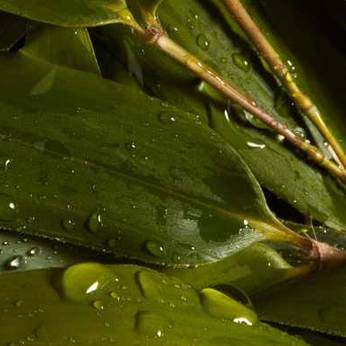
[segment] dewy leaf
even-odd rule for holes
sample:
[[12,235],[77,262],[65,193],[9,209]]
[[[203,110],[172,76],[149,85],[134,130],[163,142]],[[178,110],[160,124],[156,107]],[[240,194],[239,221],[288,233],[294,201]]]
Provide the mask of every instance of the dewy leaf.
[[[0,226],[5,229],[60,239],[68,242],[101,249],[111,249],[117,257],[135,258],[156,263],[177,264],[189,264],[214,261],[223,258],[260,239],[269,238],[306,244],[308,240],[284,232],[284,226],[275,219],[267,207],[259,186],[248,168],[228,144],[192,116],[148,97],[132,88],[128,88],[93,75],[37,61],[20,54],[1,57],[0,68],[2,78],[0,82],[1,124],[0,129],[2,168],[0,179],[2,190],[0,196]],[[72,220],[73,227],[66,227],[66,220]],[[35,223],[26,222],[34,216]]]
[[344,266],[337,269],[315,274],[311,276],[269,292],[255,301],[255,305],[262,319],[286,325],[309,329],[346,337],[346,300],[345,296],[346,278],[346,267]]
[[165,270],[165,273],[177,277],[186,282],[190,283],[194,288],[201,289],[204,287],[213,287],[218,285],[235,287],[245,292],[249,295],[253,296],[280,282],[284,281],[298,274],[302,274],[303,269],[293,267],[289,264],[274,250],[268,246],[263,244],[255,244],[217,263],[203,264],[196,268],[172,269]]
[[93,47],[89,35],[88,30],[84,28],[66,28],[45,24],[41,24],[27,35],[25,46],[20,50],[24,53],[37,58],[45,60],[50,63],[84,71],[99,74],[100,72]]
[[27,25],[27,21],[20,17],[0,11],[0,52],[9,51],[19,40],[25,36]]
[[197,291],[178,279],[161,274],[143,267],[127,265],[106,266],[96,263],[82,263],[64,270],[45,270],[22,273],[0,275],[0,283],[2,288],[0,292],[0,332],[2,344],[28,342],[32,345],[65,345],[71,343],[83,345],[162,345],[169,346],[194,344],[204,346],[214,345],[221,346],[237,345],[260,346],[274,345],[283,346],[287,345],[294,346],[306,345],[303,341],[268,326],[257,321],[257,317],[253,311],[219,292],[211,289]]
[[[111,257],[104,254],[86,250],[86,249],[50,241],[46,239],[36,238],[24,235],[4,231],[0,231],[0,271],[26,271],[44,268],[63,267],[84,261],[101,261],[109,264]],[[31,223],[35,220],[29,220]]]
[[132,17],[127,9],[126,0],[72,0],[47,0],[43,2],[40,0],[0,0],[0,10],[11,13],[37,21],[60,26],[73,27],[82,27],[102,25],[112,23],[132,23]]
[[[163,100],[200,115],[201,119],[210,118],[210,125],[238,150],[249,165],[261,184],[278,196],[284,199],[304,214],[309,215],[333,228],[340,230],[346,230],[346,203],[345,192],[338,184],[295,153],[290,147],[284,145],[276,135],[260,126],[253,128],[254,122],[250,114],[244,112],[241,118],[229,107],[221,108],[198,91],[199,81],[156,50],[137,42],[128,30],[114,26],[107,26],[97,32],[104,36],[110,50],[116,51],[119,57],[119,50],[123,51],[123,61],[125,61],[129,50],[140,60],[146,90]],[[223,25],[222,17],[206,3],[195,1],[165,0],[159,9],[160,20],[173,39],[185,46],[193,53],[213,67],[254,98],[267,110],[305,137],[304,124],[297,122],[298,116],[287,98],[276,85],[268,81],[268,73],[259,65],[256,57],[244,40]],[[317,102],[323,113],[334,114],[338,111],[339,103],[334,103],[334,97],[328,99],[328,109],[323,107]],[[125,50],[123,40],[126,44]]]

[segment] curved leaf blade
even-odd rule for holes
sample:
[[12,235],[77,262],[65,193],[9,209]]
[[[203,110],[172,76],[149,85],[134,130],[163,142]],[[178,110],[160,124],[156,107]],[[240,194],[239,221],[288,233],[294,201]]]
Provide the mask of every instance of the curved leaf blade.
[[346,283],[346,268],[343,266],[332,271],[317,273],[301,280],[270,291],[258,299],[255,303],[256,308],[262,319],[291,326],[298,327],[340,336],[346,337],[345,319],[346,315],[345,287]]
[[[84,263],[69,268],[63,273],[58,270],[46,270],[23,273],[1,275],[0,309],[7,312],[0,315],[0,334],[4,343],[19,342],[29,337],[33,345],[45,344],[60,345],[72,342],[79,344],[98,345],[178,345],[190,344],[192,339],[197,345],[229,345],[236,344],[257,345],[305,345],[304,342],[256,321],[253,312],[219,292],[202,291],[200,296],[198,292],[178,279],[172,278],[142,267],[128,265],[107,267],[96,263]],[[253,326],[249,326],[232,322],[239,317],[251,319]]]
[[[0,129],[2,144],[1,149],[5,170],[0,176],[3,188],[0,200],[3,215],[0,222],[2,228],[63,240],[72,243],[114,252],[116,256],[169,264],[188,264],[215,261],[266,237],[283,240],[297,237],[284,234],[285,227],[274,218],[267,207],[259,186],[247,167],[229,145],[190,115],[151,99],[132,88],[105,81],[96,76],[33,60],[26,55],[1,57],[0,66],[2,77],[0,85],[4,91],[0,97],[2,117]],[[37,222],[27,223],[33,216]],[[18,86],[17,77],[22,81]]]
[[53,0],[44,1],[44,3],[40,0],[30,0],[32,1],[18,0],[14,1],[10,0],[0,0],[0,7],[1,10],[37,21],[59,26],[72,27],[84,27],[102,25],[113,23],[128,23],[129,18],[129,14],[127,10],[127,5],[125,0],[61,0],[57,1]]

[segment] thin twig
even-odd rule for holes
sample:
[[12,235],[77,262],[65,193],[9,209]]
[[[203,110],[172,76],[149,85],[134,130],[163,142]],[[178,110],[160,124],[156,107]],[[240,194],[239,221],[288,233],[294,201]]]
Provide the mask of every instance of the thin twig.
[[284,124],[270,115],[264,110],[257,105],[255,101],[248,97],[243,95],[228,82],[221,77],[212,69],[172,40],[160,26],[154,26],[145,30],[141,29],[136,29],[137,33],[150,44],[156,46],[195,74],[218,90],[229,99],[236,103],[255,116],[268,126],[283,136],[292,144],[306,153],[309,158],[319,165],[327,170],[346,185],[346,171],[337,166],[334,162],[328,160],[318,148],[306,142],[298,136]]
[[325,123],[317,107],[312,101],[299,87],[295,82],[293,77],[278,53],[275,50],[256,24],[252,19],[240,0],[223,0],[226,6],[232,14],[237,22],[247,35],[254,45],[259,53],[265,60],[271,68],[273,72],[281,82],[296,105],[313,123],[319,130],[327,142],[335,152],[344,169],[346,168],[346,156],[343,149]]

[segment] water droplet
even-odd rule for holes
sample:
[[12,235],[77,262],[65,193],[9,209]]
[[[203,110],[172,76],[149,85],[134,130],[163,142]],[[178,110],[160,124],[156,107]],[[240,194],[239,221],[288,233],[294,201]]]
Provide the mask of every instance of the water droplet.
[[62,279],[62,284],[63,290],[65,297],[71,300],[78,301],[85,301],[89,295],[90,295],[101,289],[102,289],[114,280],[114,273],[107,266],[96,263],[83,263],[81,264],[74,265],[65,270]]
[[25,257],[20,255],[21,256],[16,256],[10,259],[6,264],[6,268],[9,270],[16,270],[22,268],[27,262]]
[[113,291],[109,293],[110,297],[115,300],[119,302],[121,299],[121,297],[114,291]]
[[15,219],[17,210],[16,204],[10,196],[6,194],[0,194],[0,220],[5,221],[11,221]]
[[93,301],[92,305],[95,309],[100,311],[104,310],[104,306],[102,301],[100,300],[96,300],[94,301]]
[[159,258],[164,256],[166,252],[164,246],[160,243],[156,241],[150,241],[146,242],[145,246],[147,250],[152,256],[157,257]]
[[161,112],[159,115],[159,121],[164,124],[173,124],[177,121],[176,120],[175,116],[170,113],[165,112]]
[[33,247],[27,251],[27,255],[30,257],[36,256],[40,254],[41,253],[41,249],[38,247]]
[[246,72],[249,72],[251,67],[251,66],[249,62],[245,57],[243,54],[239,53],[235,53],[233,54],[232,55],[232,59],[234,64],[240,69]]
[[200,48],[204,50],[208,50],[210,45],[210,43],[208,39],[205,34],[201,33],[203,34],[199,34],[196,39],[197,44]]
[[253,142],[247,142],[247,146],[252,149],[265,149],[266,147],[266,145],[265,144],[261,144]]
[[171,35],[177,33],[179,30],[179,28],[173,25],[169,25],[167,29],[167,30]]
[[241,304],[233,299],[222,293],[214,289],[210,288],[207,288],[200,291],[202,305],[205,311],[209,314],[214,317],[220,318],[229,319],[236,323],[243,323],[248,325],[252,325],[258,321],[257,316],[254,311]]
[[166,317],[155,312],[146,311],[142,311],[137,313],[136,318],[136,331],[142,335],[149,337],[156,338],[162,338],[165,334],[166,330],[168,330],[170,325],[171,325],[169,321]]
[[87,228],[92,232],[98,232],[103,226],[103,222],[101,213],[98,211],[90,215],[90,216],[87,221]]
[[306,139],[306,131],[301,127],[295,127],[293,130],[294,134],[304,140]]
[[161,284],[158,277],[156,276],[158,275],[147,270],[145,271],[141,271],[137,273],[137,281],[141,292],[144,297],[154,299],[159,299],[161,295],[160,292],[159,288]]
[[220,60],[222,64],[226,64],[228,60],[226,57],[222,57]]
[[15,302],[15,306],[17,307],[21,307],[23,304],[23,300],[18,300]]
[[137,147],[135,142],[134,141],[130,141],[132,142],[129,142],[126,144],[126,148],[131,151],[136,150],[136,146]]
[[74,220],[69,218],[65,218],[64,220],[63,218],[61,225],[62,223],[62,226],[65,230],[70,231],[75,229],[76,224]]

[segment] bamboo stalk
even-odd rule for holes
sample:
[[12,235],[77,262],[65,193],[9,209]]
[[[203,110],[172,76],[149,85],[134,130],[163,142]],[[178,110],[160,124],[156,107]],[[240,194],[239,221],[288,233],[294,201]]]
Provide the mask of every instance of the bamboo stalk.
[[346,171],[339,167],[333,162],[327,159],[318,148],[306,142],[298,136],[285,124],[274,118],[264,110],[258,106],[254,100],[242,94],[228,82],[221,77],[213,70],[171,39],[163,30],[159,25],[145,29],[135,29],[138,34],[150,44],[157,47],[175,60],[187,68],[200,78],[214,87],[229,99],[236,103],[255,116],[268,126],[283,136],[294,146],[305,152],[307,156],[317,164],[327,170],[330,174],[339,179],[346,186]]
[[286,65],[256,24],[252,19],[243,5],[240,0],[223,0],[226,6],[257,49],[258,53],[262,56],[271,68],[273,72],[281,82],[296,105],[298,109],[308,117],[318,129],[334,151],[339,161],[344,169],[346,168],[346,156],[343,149],[327,126],[322,117],[319,110],[310,98],[310,97],[303,92],[295,82]]

